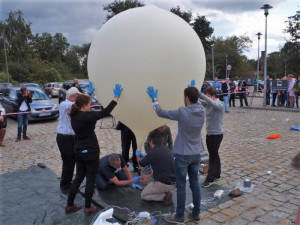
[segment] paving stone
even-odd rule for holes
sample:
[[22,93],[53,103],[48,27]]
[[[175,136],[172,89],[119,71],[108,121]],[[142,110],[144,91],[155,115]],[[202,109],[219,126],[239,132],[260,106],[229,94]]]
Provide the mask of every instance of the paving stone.
[[225,215],[220,213],[217,213],[213,215],[212,216],[211,218],[216,221],[219,222],[223,223],[227,220],[229,219],[228,216]]
[[228,221],[229,224],[234,225],[246,225],[250,222],[242,218],[238,217],[237,217],[235,218],[230,221]]
[[274,216],[274,217],[284,219],[288,217],[288,213],[287,215],[286,213],[275,210],[275,211],[270,212],[269,215]]
[[279,222],[280,220],[280,218],[276,217],[275,217],[272,215],[268,214],[257,218],[257,221],[262,222],[265,224],[272,225],[273,225]]

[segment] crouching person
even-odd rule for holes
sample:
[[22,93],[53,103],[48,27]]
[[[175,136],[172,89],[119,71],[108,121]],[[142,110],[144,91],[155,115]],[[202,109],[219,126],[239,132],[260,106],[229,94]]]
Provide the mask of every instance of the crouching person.
[[96,182],[96,186],[99,190],[103,190],[107,188],[107,183],[112,183],[118,186],[125,186],[130,185],[133,183],[132,176],[129,169],[126,164],[125,161],[121,155],[113,153],[105,156],[99,160],[98,173],[97,171]]
[[141,158],[141,151],[137,149],[136,154],[140,167],[144,167],[148,165],[151,165],[153,172],[153,177],[154,181],[148,184],[143,190],[141,194],[141,198],[146,201],[162,201],[164,205],[170,205],[172,202],[172,191],[175,187],[175,176],[174,159],[172,151],[166,146],[164,144],[160,134],[156,132],[152,132],[149,137],[151,150],[147,154],[144,158]]

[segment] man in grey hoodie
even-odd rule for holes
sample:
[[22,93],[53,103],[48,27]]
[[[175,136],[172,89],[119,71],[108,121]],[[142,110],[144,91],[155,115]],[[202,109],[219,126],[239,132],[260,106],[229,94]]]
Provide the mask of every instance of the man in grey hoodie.
[[220,159],[218,151],[223,137],[222,123],[224,114],[223,105],[221,101],[217,97],[217,93],[215,88],[210,87],[205,90],[205,94],[201,93],[199,94],[200,100],[206,109],[206,126],[207,130],[206,141],[207,147],[209,154],[209,167],[207,176],[205,181],[202,185],[202,187],[208,187],[212,185],[215,181],[220,179],[221,170],[221,166]]
[[186,176],[188,173],[190,186],[192,192],[194,209],[190,215],[189,213],[189,218],[196,223],[200,221],[200,201],[201,203],[200,186],[198,180],[198,175],[200,160],[201,160],[200,153],[203,152],[204,148],[202,140],[201,133],[205,118],[205,109],[198,99],[199,95],[197,87],[189,87],[184,89],[184,100],[185,106],[175,110],[163,110],[159,104],[157,98],[158,90],[154,90],[153,86],[149,86],[147,92],[152,100],[156,114],[160,117],[178,121],[178,133],[173,148],[173,153],[175,156],[175,171],[177,194],[177,204],[176,213],[164,217],[167,222],[180,224],[184,224],[184,215],[186,195]]

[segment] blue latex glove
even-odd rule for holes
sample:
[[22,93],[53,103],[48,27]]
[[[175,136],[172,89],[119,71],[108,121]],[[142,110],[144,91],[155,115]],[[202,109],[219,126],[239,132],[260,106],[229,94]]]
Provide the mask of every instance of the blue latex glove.
[[114,95],[114,97],[119,98],[120,98],[121,94],[123,90],[122,86],[119,84],[115,84],[115,89],[113,89]]
[[191,80],[191,83],[187,86],[190,87],[195,87],[195,80]]
[[151,99],[153,100],[157,98],[158,90],[156,90],[158,89],[154,90],[153,86],[148,86],[147,91],[148,94]]
[[92,81],[89,81],[88,94],[91,95],[94,93],[94,90]]
[[134,189],[138,189],[142,190],[142,186],[141,186],[137,184],[134,184],[134,183],[130,186]]
[[135,176],[137,177],[133,177],[132,181],[133,179],[133,183],[139,182],[140,180],[140,176]]
[[142,155],[141,150],[137,149],[135,154],[137,155],[135,156],[140,156],[141,158],[141,153]]

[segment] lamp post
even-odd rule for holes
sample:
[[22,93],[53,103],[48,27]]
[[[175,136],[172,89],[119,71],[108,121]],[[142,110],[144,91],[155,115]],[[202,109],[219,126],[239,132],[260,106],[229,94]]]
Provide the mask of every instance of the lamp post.
[[266,107],[266,93],[267,95],[266,90],[267,86],[266,82],[267,70],[267,17],[269,13],[268,10],[272,8],[274,8],[268,4],[266,4],[264,5],[259,9],[264,9],[264,14],[266,18],[265,19],[265,47],[264,64],[264,87],[265,85],[264,97],[263,106]]
[[287,59],[285,59],[285,76],[287,76]]
[[213,43],[211,47],[212,61],[212,75],[213,81],[215,77],[214,64],[214,45]]
[[259,56],[260,50],[259,49],[260,45],[259,44],[260,40],[260,36],[262,35],[259,31],[256,35],[258,36],[258,51],[257,66],[257,78],[256,76],[257,82],[257,92],[259,92],[259,82],[258,84],[259,78]]
[[228,72],[227,67],[227,61],[228,55],[226,53],[226,68],[225,66],[226,72],[226,78],[228,77],[228,73],[227,70]]

